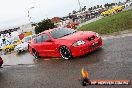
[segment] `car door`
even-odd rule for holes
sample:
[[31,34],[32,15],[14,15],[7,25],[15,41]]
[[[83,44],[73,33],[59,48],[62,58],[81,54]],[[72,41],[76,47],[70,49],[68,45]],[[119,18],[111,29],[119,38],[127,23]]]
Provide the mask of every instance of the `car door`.
[[46,56],[42,54],[45,53],[43,51],[43,45],[42,44],[43,38],[42,34],[38,35],[37,36],[35,39],[34,47],[37,52],[38,52],[40,56]]
[[56,56],[56,52],[58,51],[58,47],[57,49],[58,45],[54,43],[54,42],[50,37],[50,36],[46,34],[42,34],[43,38],[42,47],[43,51],[43,55],[44,54],[47,56]]

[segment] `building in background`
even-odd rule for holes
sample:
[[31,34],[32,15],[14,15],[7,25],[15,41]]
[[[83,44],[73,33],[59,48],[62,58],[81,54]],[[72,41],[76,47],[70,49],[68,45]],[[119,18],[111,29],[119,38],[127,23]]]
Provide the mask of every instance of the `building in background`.
[[59,23],[61,21],[60,17],[55,17],[51,19],[51,22],[55,23]]

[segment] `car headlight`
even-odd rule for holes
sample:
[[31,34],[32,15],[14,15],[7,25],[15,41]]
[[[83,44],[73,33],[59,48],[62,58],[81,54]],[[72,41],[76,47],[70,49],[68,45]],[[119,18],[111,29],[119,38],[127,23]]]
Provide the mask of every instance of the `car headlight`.
[[80,40],[76,42],[72,45],[74,46],[78,46],[86,43],[84,42],[86,41]]
[[99,35],[100,34],[96,33],[96,36],[99,37]]

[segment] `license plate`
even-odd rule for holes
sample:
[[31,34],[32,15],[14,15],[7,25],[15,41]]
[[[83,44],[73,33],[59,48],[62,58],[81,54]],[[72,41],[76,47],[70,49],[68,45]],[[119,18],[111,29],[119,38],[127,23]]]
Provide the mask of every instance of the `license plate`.
[[98,42],[95,42],[91,45],[95,46],[98,45]]
[[98,42],[94,42],[89,48],[90,49],[97,47],[99,44]]

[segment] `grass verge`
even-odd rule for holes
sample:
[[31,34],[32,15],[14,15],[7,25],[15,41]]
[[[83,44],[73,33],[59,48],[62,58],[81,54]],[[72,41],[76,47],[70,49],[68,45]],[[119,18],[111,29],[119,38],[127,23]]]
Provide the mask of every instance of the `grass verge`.
[[101,34],[110,34],[116,32],[122,31],[130,29],[132,29],[132,8],[131,10],[125,11],[122,12],[111,16],[105,17],[101,19],[91,23],[84,25],[83,26],[79,28],[79,30],[86,31],[93,31],[97,32]]

